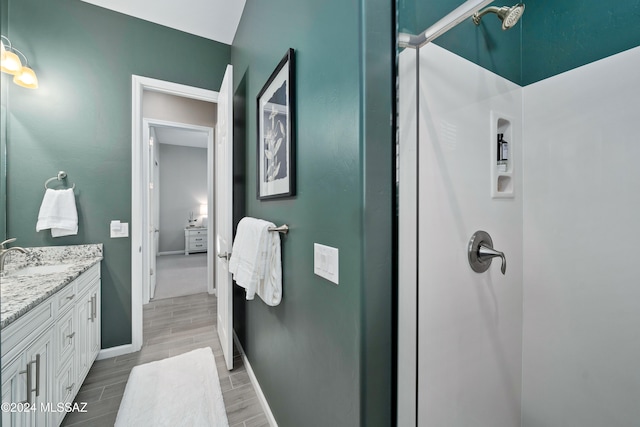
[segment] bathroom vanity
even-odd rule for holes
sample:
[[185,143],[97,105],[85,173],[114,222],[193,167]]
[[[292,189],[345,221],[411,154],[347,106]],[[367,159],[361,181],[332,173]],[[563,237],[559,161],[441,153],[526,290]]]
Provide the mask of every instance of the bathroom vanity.
[[6,275],[0,279],[2,295],[0,324],[2,339],[1,345],[2,381],[2,426],[30,425],[35,426],[58,426],[62,421],[75,397],[100,349],[101,318],[100,311],[102,245],[80,245],[73,246],[38,248],[28,248],[29,254],[24,256],[20,254],[6,266]]

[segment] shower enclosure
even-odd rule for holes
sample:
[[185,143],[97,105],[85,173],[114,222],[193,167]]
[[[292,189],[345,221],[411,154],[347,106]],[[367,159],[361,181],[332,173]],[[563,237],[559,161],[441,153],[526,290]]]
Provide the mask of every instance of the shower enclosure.
[[[635,264],[640,232],[640,135],[637,122],[640,117],[640,28],[634,20],[640,13],[638,2],[623,2],[613,5],[573,0],[561,2],[529,1],[512,16],[514,6],[498,4],[482,14],[491,1],[471,0],[461,5],[449,0],[399,2],[398,113],[399,231],[398,425],[439,426],[543,427],[560,426],[636,426],[640,420],[640,285]],[[486,265],[472,267],[478,258]],[[497,257],[486,255],[492,246]]]

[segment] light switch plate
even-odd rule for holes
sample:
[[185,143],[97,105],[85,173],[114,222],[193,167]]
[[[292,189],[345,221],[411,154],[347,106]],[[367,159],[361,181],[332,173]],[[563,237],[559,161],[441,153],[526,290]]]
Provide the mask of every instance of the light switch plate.
[[129,236],[129,223],[122,223],[116,220],[112,220],[110,224],[110,238],[120,238]]
[[319,276],[324,278],[336,284],[339,284],[339,249],[315,243],[314,244],[314,273]]

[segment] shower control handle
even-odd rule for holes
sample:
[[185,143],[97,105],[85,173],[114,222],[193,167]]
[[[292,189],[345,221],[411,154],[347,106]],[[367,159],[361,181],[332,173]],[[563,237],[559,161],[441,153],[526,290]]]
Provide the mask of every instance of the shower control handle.
[[501,267],[501,271],[504,276],[506,269],[506,259],[504,253],[496,250],[491,247],[480,244],[478,251],[478,258],[482,260],[489,260],[495,257],[500,257],[502,261]]
[[504,253],[494,249],[491,237],[487,232],[480,230],[472,235],[468,245],[468,258],[471,268],[476,272],[481,273],[487,271],[491,264],[493,258],[500,257],[502,261],[501,267],[501,271],[503,275],[506,273],[506,258]]

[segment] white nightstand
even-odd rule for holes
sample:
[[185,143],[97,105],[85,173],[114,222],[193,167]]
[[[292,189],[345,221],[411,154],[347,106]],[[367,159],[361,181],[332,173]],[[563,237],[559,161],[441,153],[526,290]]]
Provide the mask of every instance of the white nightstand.
[[208,229],[203,227],[186,227],[185,230],[185,255],[189,255],[190,253],[201,252],[207,252],[207,243]]

